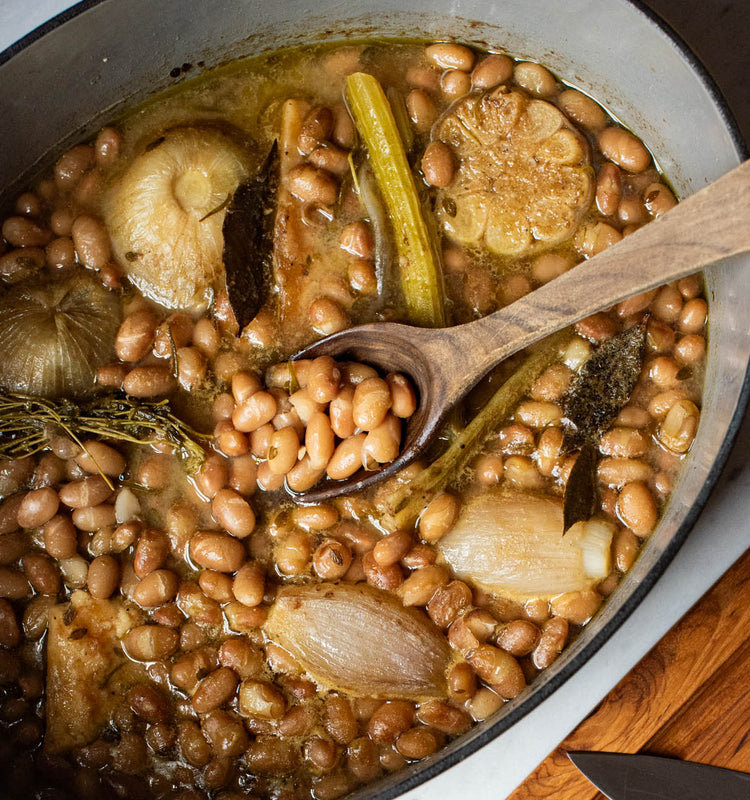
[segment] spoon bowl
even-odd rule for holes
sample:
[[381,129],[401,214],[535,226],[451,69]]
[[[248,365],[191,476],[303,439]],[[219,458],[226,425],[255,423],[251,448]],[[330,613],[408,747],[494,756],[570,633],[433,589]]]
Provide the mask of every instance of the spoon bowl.
[[375,323],[347,329],[323,339],[297,354],[294,359],[312,359],[323,355],[365,362],[384,372],[402,372],[414,382],[418,393],[418,408],[408,423],[402,450],[396,459],[377,471],[361,471],[342,481],[326,480],[303,493],[287,489],[298,503],[315,504],[378,484],[420,457],[435,438],[452,407],[501,361],[549,335],[624,300],[693,273],[724,259],[750,250],[750,161],[745,162],[658,218],[606,250],[495,313],[469,323],[448,328],[431,329],[393,323]]

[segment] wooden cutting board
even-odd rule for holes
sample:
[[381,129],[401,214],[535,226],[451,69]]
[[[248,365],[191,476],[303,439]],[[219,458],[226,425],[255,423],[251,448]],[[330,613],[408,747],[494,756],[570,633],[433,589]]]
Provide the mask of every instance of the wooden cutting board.
[[749,550],[698,603],[667,634],[609,694],[602,702],[537,768],[510,796],[507,800],[601,800],[605,798],[572,765],[565,754],[569,750],[595,750],[664,755],[750,772],[750,554]]

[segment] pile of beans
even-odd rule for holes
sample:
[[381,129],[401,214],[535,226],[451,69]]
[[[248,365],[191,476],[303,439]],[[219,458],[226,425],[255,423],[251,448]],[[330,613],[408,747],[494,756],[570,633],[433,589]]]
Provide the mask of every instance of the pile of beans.
[[349,477],[361,468],[374,469],[395,459],[400,451],[403,421],[416,411],[416,394],[407,378],[396,373],[381,377],[371,366],[354,363],[337,363],[330,357],[279,363],[266,370],[265,386],[256,372],[236,368],[236,362],[225,352],[219,352],[219,334],[206,318],[194,325],[187,315],[172,314],[161,324],[152,312],[137,308],[126,315],[115,340],[120,363],[108,365],[99,370],[99,382],[120,387],[134,397],[161,396],[174,387],[175,381],[170,363],[153,363],[170,357],[174,346],[178,381],[187,390],[200,388],[206,379],[209,362],[220,377],[235,366],[228,375],[230,391],[219,393],[213,401],[214,435],[217,450],[230,458],[251,455],[259,486],[270,492],[287,484],[294,492],[309,489],[326,475],[335,481]]
[[[218,292],[209,315],[162,309],[134,290],[122,293],[123,320],[115,341],[116,360],[98,369],[97,384],[139,398],[168,398],[197,416],[212,435],[201,471],[188,478],[168,445],[155,441],[144,447],[55,436],[39,455],[0,462],[0,762],[5,790],[16,798],[42,793],[46,800],[119,798],[332,800],[428,756],[502,707],[549,667],[622,579],[656,524],[699,427],[708,307],[697,278],[684,278],[577,323],[558,359],[542,372],[455,485],[430,497],[417,520],[403,529],[386,528],[378,492],[307,507],[292,505],[282,488],[304,491],[326,476],[335,481],[391,461],[398,455],[404,422],[416,410],[415,390],[403,376],[326,358],[280,363],[278,318],[267,306],[240,332],[225,292]],[[587,137],[597,184],[591,209],[570,242],[519,263],[498,263],[445,238],[441,243],[446,287],[455,322],[466,321],[512,302],[666,212],[676,201],[641,141],[617,124],[591,98],[559,82],[544,66],[449,43],[395,46],[375,44],[318,51],[272,64],[285,75],[325,74],[327,80],[305,88],[315,99],[302,120],[297,141],[299,160],[284,186],[323,241],[337,252],[325,281],[312,281],[304,325],[321,335],[340,330],[371,311],[378,291],[375,230],[351,184],[348,159],[357,137],[340,101],[342,76],[381,60],[405,109],[412,158],[426,193],[451,185],[458,163],[448,143],[429,140],[431,127],[457,97],[506,83],[557,105]],[[611,574],[590,590],[533,598],[495,596],[456,576],[440,561],[439,543],[459,518],[465,498],[491,489],[562,497],[576,456],[563,452],[563,397],[574,375],[599,344],[640,320],[648,312],[646,360],[637,388],[599,444],[599,514],[615,525]],[[451,648],[444,698],[416,701],[345,692],[317,684],[294,657],[263,631],[279,588],[290,583],[339,582],[368,584],[429,619]],[[162,121],[150,111],[62,154],[52,172],[19,197],[2,226],[0,278],[4,286],[85,266],[115,292],[127,288],[124,265],[113,263],[102,211],[102,193],[136,139],[150,140]],[[44,746],[46,710],[60,699],[47,694],[48,619],[59,619],[68,644],[90,642],[84,624],[86,603],[129,620],[110,657],[127,668],[112,697],[106,725],[61,753]],[[232,97],[232,77],[218,75],[216,97]],[[426,467],[414,463],[397,480],[406,483]],[[382,317],[395,316],[398,310],[377,308]]]

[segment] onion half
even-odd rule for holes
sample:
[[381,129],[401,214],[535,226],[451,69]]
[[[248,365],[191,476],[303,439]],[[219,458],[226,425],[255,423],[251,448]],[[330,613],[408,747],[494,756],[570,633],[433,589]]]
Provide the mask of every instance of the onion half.
[[425,614],[415,609],[404,608],[394,596],[366,585],[321,584],[281,588],[269,615],[265,629],[270,638],[290,652],[316,681],[328,688],[346,691],[354,695],[417,700],[444,697],[446,693],[445,672],[450,659],[450,650],[444,638]]
[[575,524],[563,537],[563,510],[560,500],[524,494],[506,494],[499,492],[489,492],[474,498],[465,504],[455,526],[438,544],[441,555],[458,576],[495,593],[519,597],[550,597],[562,593],[589,589],[609,574],[611,565],[610,547],[615,528],[611,523],[597,518]]
[[61,280],[20,285],[10,290],[0,301],[0,388],[13,392],[42,397],[79,397],[94,391],[97,368],[115,359],[114,341],[121,321],[121,309],[118,297],[87,271],[79,270]]

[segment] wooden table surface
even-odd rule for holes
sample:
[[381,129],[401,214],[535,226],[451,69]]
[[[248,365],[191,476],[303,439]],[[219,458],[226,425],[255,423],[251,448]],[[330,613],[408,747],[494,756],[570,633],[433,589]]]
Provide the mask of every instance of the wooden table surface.
[[569,750],[640,752],[675,757],[750,772],[750,554],[749,550],[698,603],[667,634],[608,695],[602,702],[537,768],[507,800],[601,800],[605,798],[572,765],[565,754]]

